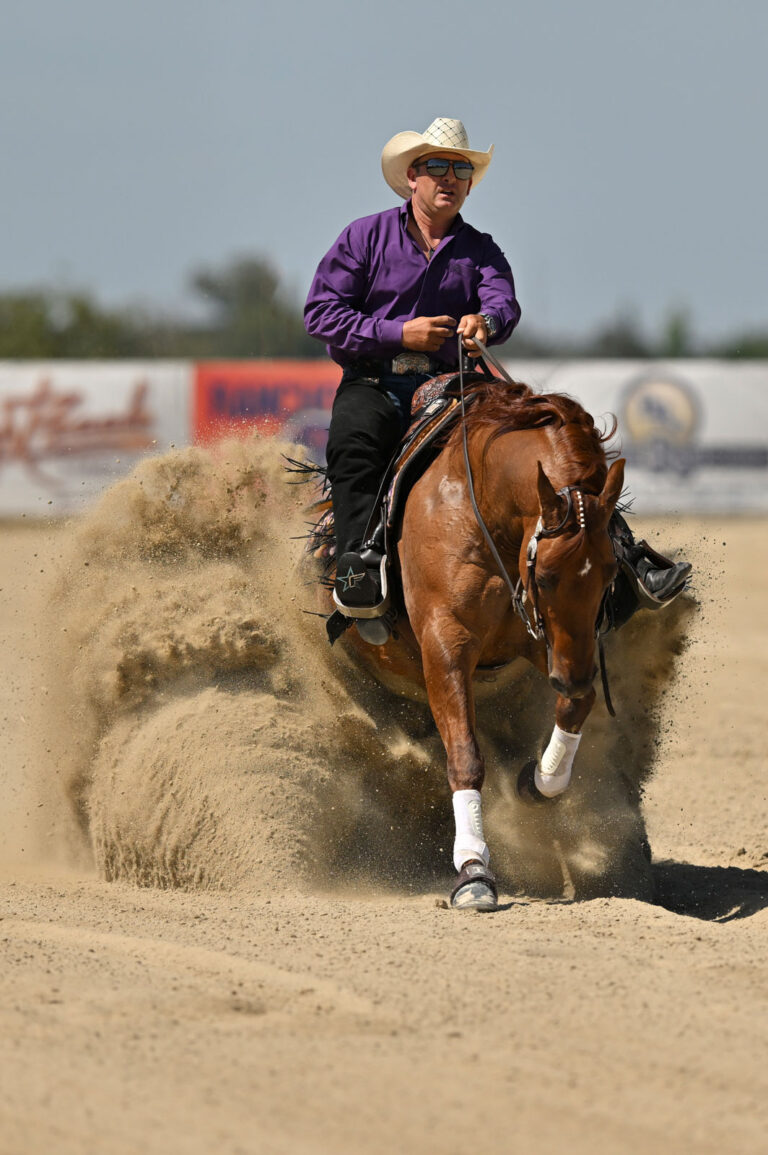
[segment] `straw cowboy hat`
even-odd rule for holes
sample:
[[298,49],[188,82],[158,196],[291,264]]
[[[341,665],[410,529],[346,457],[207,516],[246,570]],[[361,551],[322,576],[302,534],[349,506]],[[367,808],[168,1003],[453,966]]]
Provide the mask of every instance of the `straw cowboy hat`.
[[468,138],[465,127],[460,120],[440,117],[435,119],[423,133],[412,131],[401,132],[389,140],[383,149],[381,161],[384,178],[393,190],[406,199],[412,195],[407,179],[407,170],[418,157],[437,152],[462,156],[472,162],[475,167],[472,185],[477,185],[482,179],[490,163],[493,152],[493,145],[485,152],[471,150],[468,146]]

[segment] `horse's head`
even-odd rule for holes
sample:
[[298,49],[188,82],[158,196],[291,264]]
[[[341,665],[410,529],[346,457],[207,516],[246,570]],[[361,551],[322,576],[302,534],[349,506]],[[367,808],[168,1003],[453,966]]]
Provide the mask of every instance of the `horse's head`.
[[595,654],[596,623],[606,590],[616,575],[617,566],[607,526],[622,490],[625,462],[621,458],[610,466],[602,492],[596,495],[583,492],[579,487],[571,487],[570,496],[557,492],[539,462],[537,486],[542,530],[537,542],[533,564],[527,563],[527,593],[538,613],[548,644],[550,683],[564,697],[579,698],[589,693],[596,673]]

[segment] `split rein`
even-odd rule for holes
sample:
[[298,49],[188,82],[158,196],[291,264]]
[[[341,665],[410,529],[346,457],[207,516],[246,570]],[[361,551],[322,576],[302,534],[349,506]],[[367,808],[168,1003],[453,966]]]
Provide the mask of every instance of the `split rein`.
[[[458,344],[459,383],[463,452],[470,502],[478,525],[499,571],[509,590],[513,607],[532,639],[545,642],[549,661],[550,645],[540,611],[535,571],[539,539],[556,536],[564,529],[575,509],[577,522],[581,530],[586,529],[583,496],[578,486],[567,486],[555,492],[566,500],[566,508],[560,523],[552,529],[546,529],[540,516],[529,540],[526,552],[527,583],[523,582],[522,572],[514,584],[507,570],[479,509],[475,494],[467,437],[462,338],[459,334]],[[597,641],[602,686],[609,715],[616,717],[609,690],[602,638],[598,627],[604,614],[605,594],[598,614],[595,634]],[[507,383],[516,384],[501,364],[476,335],[473,339],[486,363],[492,365]],[[530,598],[532,614],[527,611],[526,601]]]

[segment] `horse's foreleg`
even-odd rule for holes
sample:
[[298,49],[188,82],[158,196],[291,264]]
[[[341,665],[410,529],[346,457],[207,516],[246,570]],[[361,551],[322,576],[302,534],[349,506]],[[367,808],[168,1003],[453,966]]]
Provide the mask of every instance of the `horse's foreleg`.
[[569,785],[575,756],[581,739],[581,728],[592,708],[596,696],[593,688],[584,698],[572,699],[558,696],[556,707],[556,723],[549,743],[535,771],[534,778],[535,785],[539,792],[550,799],[562,793]]
[[481,791],[475,789],[454,791],[452,796],[455,825],[455,834],[453,859],[456,870],[460,872],[465,863],[472,861],[481,861],[487,868],[490,858],[490,853],[484,838],[482,815]]
[[454,865],[459,873],[467,862],[478,861],[487,868],[490,856],[483,832],[481,790],[484,779],[484,760],[474,735],[475,719],[471,677],[473,666],[471,648],[464,643],[460,646],[448,644],[445,632],[430,631],[430,637],[422,639],[422,657],[431,710],[447,753],[447,775],[451,789],[455,822]]

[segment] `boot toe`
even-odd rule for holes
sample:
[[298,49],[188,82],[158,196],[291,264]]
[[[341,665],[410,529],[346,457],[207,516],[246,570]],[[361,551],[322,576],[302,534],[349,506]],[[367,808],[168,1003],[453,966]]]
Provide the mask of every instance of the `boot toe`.
[[664,600],[679,592],[691,572],[692,567],[690,563],[684,562],[679,562],[667,569],[650,569],[643,579],[643,583],[651,594],[660,600]]
[[334,589],[337,597],[343,605],[351,608],[375,606],[382,599],[378,576],[374,571],[368,568],[358,552],[346,552],[338,561]]

